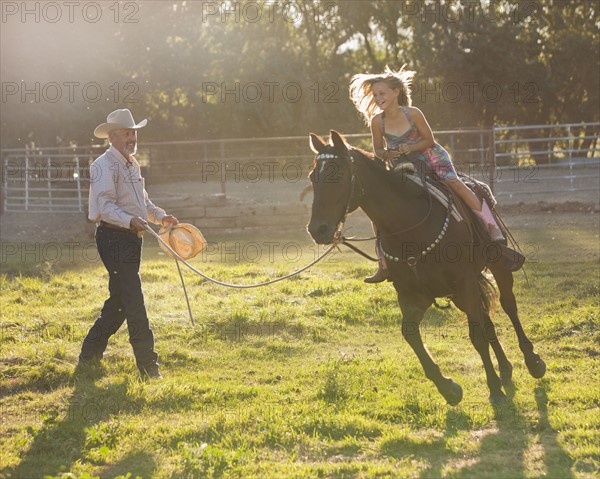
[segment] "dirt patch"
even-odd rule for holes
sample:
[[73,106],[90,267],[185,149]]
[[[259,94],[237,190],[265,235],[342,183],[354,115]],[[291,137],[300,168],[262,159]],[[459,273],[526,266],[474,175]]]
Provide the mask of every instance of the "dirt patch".
[[[6,213],[0,216],[0,241],[32,243],[37,242],[88,242],[93,240],[95,225],[87,221],[85,213],[69,214],[25,213]],[[599,209],[597,204],[568,201],[563,203],[553,203],[541,202],[534,204],[520,203],[508,206],[498,206],[498,210],[505,222],[511,227],[540,227],[558,225],[580,225],[592,223],[598,225],[600,221]],[[361,213],[354,213],[348,221],[353,227],[352,234],[363,233],[367,235],[371,234],[369,220]],[[261,230],[265,230],[265,234],[272,235],[280,229],[276,224],[272,226],[261,226]],[[197,225],[201,230],[203,225]],[[304,228],[301,234],[306,234]]]

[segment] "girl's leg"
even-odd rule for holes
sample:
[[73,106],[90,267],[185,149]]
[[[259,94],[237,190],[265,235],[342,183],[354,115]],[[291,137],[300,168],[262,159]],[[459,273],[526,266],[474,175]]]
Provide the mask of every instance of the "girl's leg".
[[505,239],[489,207],[485,201],[481,203],[474,193],[459,179],[455,178],[448,178],[443,181],[452,189],[452,191],[456,194],[473,210],[483,224],[493,241],[500,241]]
[[497,261],[501,261],[505,268],[512,272],[516,271],[521,268],[526,258],[520,253],[509,248],[505,244],[505,239],[488,205],[485,201],[481,203],[474,193],[459,179],[455,178],[448,178],[443,181],[473,210],[482,223],[489,235],[492,242],[498,242],[501,255],[493,260]]
[[459,196],[471,209],[477,212],[482,210],[482,206],[479,200],[473,192],[473,191],[466,186],[460,179],[456,178],[448,178],[442,181],[451,188],[453,192]]

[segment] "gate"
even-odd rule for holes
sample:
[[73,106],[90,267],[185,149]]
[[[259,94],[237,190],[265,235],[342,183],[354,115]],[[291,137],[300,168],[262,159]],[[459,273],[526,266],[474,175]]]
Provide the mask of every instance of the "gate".
[[89,189],[89,165],[98,154],[94,150],[101,151],[98,147],[89,146],[81,148],[44,148],[6,149],[2,150],[2,211],[7,212],[28,212],[73,213],[87,211],[87,193]]

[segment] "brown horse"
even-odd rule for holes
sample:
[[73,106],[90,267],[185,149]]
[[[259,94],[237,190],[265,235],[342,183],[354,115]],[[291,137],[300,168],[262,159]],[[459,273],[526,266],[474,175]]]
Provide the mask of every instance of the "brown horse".
[[[517,313],[512,273],[496,255],[490,253],[489,244],[475,240],[465,222],[457,220],[443,204],[432,199],[431,192],[421,184],[388,171],[380,160],[367,152],[349,146],[339,133],[331,130],[329,145],[316,135],[310,134],[310,145],[316,155],[310,177],[314,192],[311,220],[307,229],[317,244],[329,244],[335,241],[347,214],[361,207],[378,229],[381,244],[402,313],[402,334],[417,355],[427,376],[450,404],[458,404],[462,398],[462,388],[450,378],[444,376],[423,344],[419,327],[426,311],[438,297],[449,297],[457,307],[467,314],[470,340],[482,359],[492,403],[501,403],[507,401],[501,386],[511,386],[512,366],[502,348],[489,315],[491,295],[496,292],[482,273],[486,267],[492,272],[500,293],[500,303],[512,322],[530,374],[535,378],[542,378],[547,367],[525,334]],[[496,373],[490,355],[490,344],[498,361],[500,377]]]

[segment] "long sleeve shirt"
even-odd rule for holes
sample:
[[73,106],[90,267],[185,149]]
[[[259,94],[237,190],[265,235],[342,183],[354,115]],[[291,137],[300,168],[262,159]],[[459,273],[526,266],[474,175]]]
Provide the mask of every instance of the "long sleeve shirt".
[[140,217],[152,223],[160,224],[166,214],[164,210],[158,207],[151,202],[146,191],[139,164],[132,155],[129,162],[115,147],[111,146],[108,150],[94,161],[90,167],[89,213],[88,218],[94,222],[102,221],[125,228],[129,228],[132,217]]

